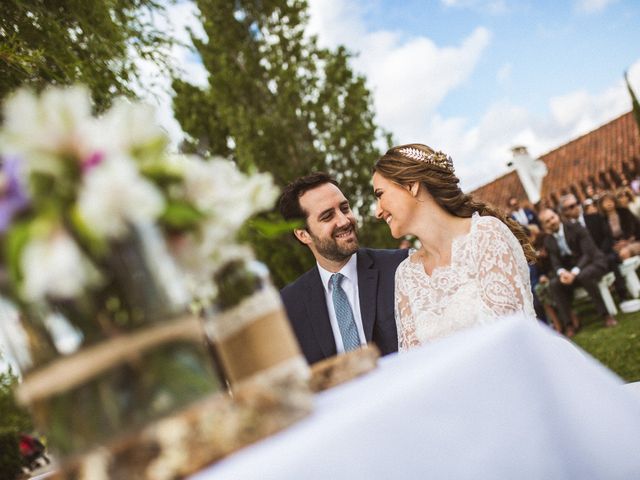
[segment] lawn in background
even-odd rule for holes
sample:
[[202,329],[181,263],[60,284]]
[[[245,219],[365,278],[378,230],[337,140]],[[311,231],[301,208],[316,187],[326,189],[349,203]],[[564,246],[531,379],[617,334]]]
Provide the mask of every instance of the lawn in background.
[[616,317],[619,323],[616,327],[605,328],[601,319],[597,317],[590,305],[581,305],[575,310],[582,322],[582,327],[573,339],[575,343],[621,377],[627,382],[635,382],[640,381],[640,312],[625,314],[620,312]]

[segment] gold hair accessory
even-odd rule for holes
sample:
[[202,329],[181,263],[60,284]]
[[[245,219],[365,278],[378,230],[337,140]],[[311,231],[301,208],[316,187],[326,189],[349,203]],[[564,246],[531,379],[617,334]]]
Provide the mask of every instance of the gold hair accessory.
[[408,158],[420,161],[446,170],[454,174],[454,166],[451,157],[440,151],[429,153],[413,147],[406,147],[398,149],[399,153]]

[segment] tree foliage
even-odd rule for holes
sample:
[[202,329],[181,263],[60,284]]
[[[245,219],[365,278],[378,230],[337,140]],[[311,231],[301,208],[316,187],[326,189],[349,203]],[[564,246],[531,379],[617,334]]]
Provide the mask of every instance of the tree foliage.
[[632,105],[632,109],[635,120],[640,132],[640,103],[636,95],[629,82],[628,77],[625,71],[624,77],[625,83],[629,93],[631,99]]
[[[306,0],[266,0],[197,0],[207,39],[192,38],[209,74],[209,86],[201,88],[180,80],[174,81],[174,111],[188,137],[183,150],[215,155],[232,156],[242,170],[255,168],[271,172],[280,187],[298,176],[318,170],[328,171],[336,176],[364,225],[361,237],[364,241],[380,234],[371,225],[370,211],[373,200],[370,183],[372,164],[379,153],[375,144],[381,133],[374,120],[371,95],[363,77],[353,72],[349,64],[350,53],[343,47],[332,50],[318,47],[316,38],[306,33],[308,17]],[[269,240],[250,230],[249,236],[259,257],[268,263],[278,286],[290,281],[311,265],[312,258],[306,248],[301,248],[292,237]]]
[[139,67],[136,63],[139,58],[151,60],[166,66],[162,49],[172,41],[154,25],[154,17],[164,13],[163,1],[157,0],[3,0],[0,18],[0,100],[17,87],[25,85],[40,89],[49,84],[60,84],[83,83],[91,89],[96,106],[100,110],[105,109],[116,94],[132,95],[131,82],[139,77]]
[[0,372],[0,474],[0,478],[5,478],[9,479],[16,478],[21,471],[22,459],[19,449],[19,434],[22,432],[30,432],[33,428],[31,417],[24,409],[17,405],[14,395],[14,390],[18,382],[17,378],[10,369],[5,372]]
[[18,380],[11,370],[4,372],[0,372],[0,429],[9,430],[14,430],[20,432],[27,432],[31,431],[33,427],[30,415],[16,403],[13,392],[18,383]]

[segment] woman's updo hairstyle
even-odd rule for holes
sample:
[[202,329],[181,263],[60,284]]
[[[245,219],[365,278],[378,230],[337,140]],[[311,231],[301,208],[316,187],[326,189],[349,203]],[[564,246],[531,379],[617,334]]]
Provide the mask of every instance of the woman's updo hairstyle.
[[420,182],[437,203],[447,212],[457,217],[468,218],[476,211],[482,216],[493,216],[505,223],[519,241],[528,262],[535,262],[536,254],[527,237],[522,226],[510,217],[482,202],[476,201],[469,195],[463,193],[459,186],[459,180],[455,174],[452,159],[447,155],[422,144],[408,144],[392,147],[375,163],[373,170],[389,180],[407,187],[415,182]]

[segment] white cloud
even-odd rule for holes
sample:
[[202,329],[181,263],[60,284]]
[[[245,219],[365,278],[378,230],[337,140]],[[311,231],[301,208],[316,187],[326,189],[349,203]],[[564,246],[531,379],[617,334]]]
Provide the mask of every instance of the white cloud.
[[597,13],[602,11],[612,4],[618,0],[575,0],[574,4],[575,8],[578,12],[590,14],[593,13]]
[[[501,101],[489,106],[478,122],[474,123],[463,117],[445,117],[438,112],[438,107],[458,86],[471,79],[475,67],[490,43],[491,33],[480,26],[456,46],[439,47],[425,36],[407,37],[399,32],[384,31],[368,32],[362,20],[362,5],[344,0],[311,0],[311,27],[323,45],[333,47],[341,43],[360,55],[353,62],[354,68],[366,75],[373,93],[378,123],[391,131],[400,143],[423,141],[452,155],[463,190],[472,190],[507,172],[507,163],[511,158],[511,148],[518,144],[527,146],[532,156],[539,156],[613,119],[630,109],[630,100],[622,79],[600,92],[574,91],[549,99],[546,113],[535,115],[517,104]],[[640,94],[640,58],[629,70],[630,81]],[[467,0],[442,0],[447,5],[453,7],[474,7],[486,2]],[[507,62],[497,72],[497,82],[508,82],[512,67]]]
[[391,130],[401,143],[412,142],[425,136],[425,125],[446,96],[457,87],[467,81],[490,41],[491,35],[487,29],[478,27],[457,46],[440,47],[427,37],[422,36],[405,39],[400,32],[392,31],[367,32],[361,20],[362,12],[355,3],[342,0],[314,0],[310,2],[311,14],[310,29],[319,36],[319,44],[332,47],[342,43],[359,55],[353,61],[354,68],[366,76],[374,97],[374,102],[378,123]]
[[441,0],[441,2],[445,7],[454,8],[464,8],[482,12],[486,12],[494,15],[506,13],[508,10],[505,0]]
[[[445,139],[452,142],[452,153],[460,166],[457,171],[464,189],[472,189],[484,184],[499,176],[507,171],[506,164],[511,158],[510,148],[516,145],[526,145],[532,156],[538,157],[610,121],[631,109],[631,100],[622,78],[602,91],[593,93],[582,90],[572,92],[549,99],[547,113],[538,117],[515,105],[495,104],[489,108],[477,125],[468,126],[462,122],[458,132],[450,132],[453,136]],[[640,91],[640,57],[629,70],[629,80],[636,92]],[[459,138],[468,140],[459,142],[457,147],[455,143]]]

